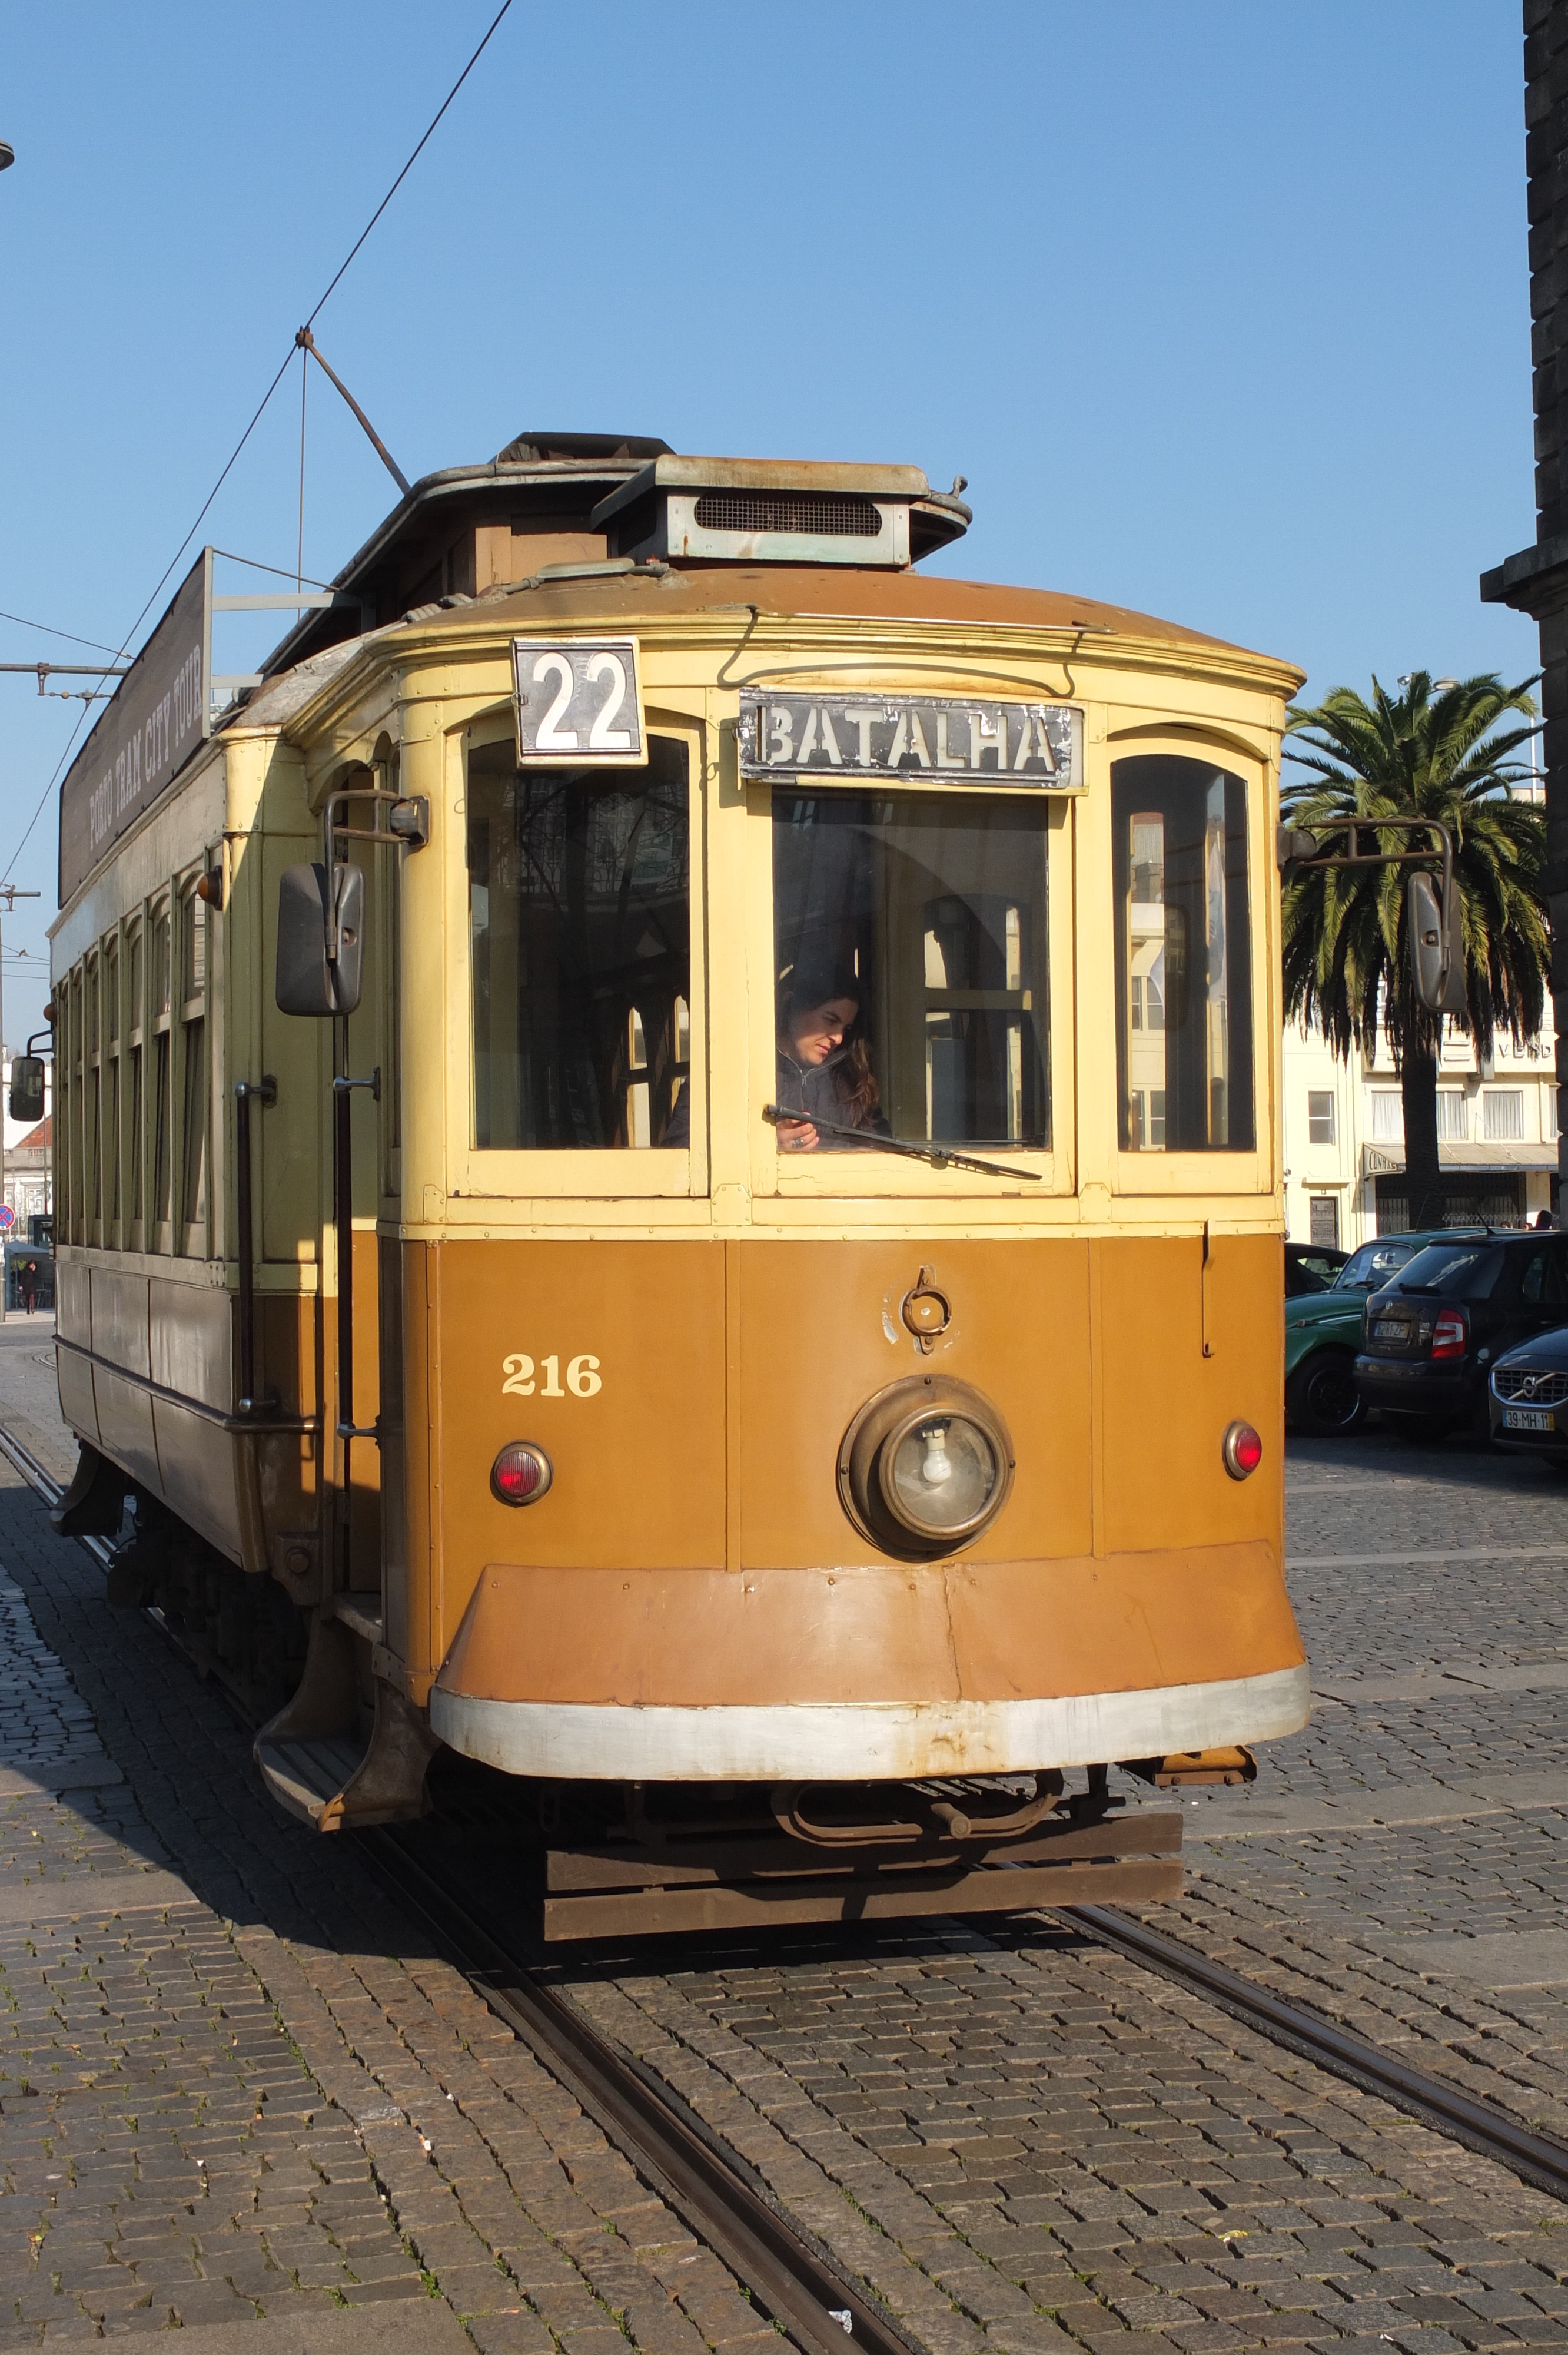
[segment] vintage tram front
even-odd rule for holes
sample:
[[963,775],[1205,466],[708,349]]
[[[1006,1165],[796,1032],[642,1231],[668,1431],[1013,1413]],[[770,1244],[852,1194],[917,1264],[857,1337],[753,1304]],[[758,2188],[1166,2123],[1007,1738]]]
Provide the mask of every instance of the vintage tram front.
[[[311,1640],[302,1684],[258,1744],[273,1791],[323,1828],[412,1812],[438,1743],[551,1793],[580,1835],[552,1884],[556,1930],[1001,1902],[988,1859],[1070,1895],[1071,1857],[1095,1857],[1107,1893],[1159,1893],[1171,1872],[1058,1795],[1062,1769],[1232,1750],[1304,1722],[1308,1676],[1283,1582],[1275,769],[1292,669],[1120,608],[919,574],[910,560],[968,520],[911,469],[758,465],[660,455],[624,466],[554,563],[448,594],[332,647],[302,639],[75,893],[56,939],[65,1160],[60,1225],[62,1398],[91,1455],[80,1496],[135,1481],[143,1551],[121,1591],[142,1596],[198,1532],[213,1577],[284,1599]],[[178,960],[201,874],[204,1024],[130,1145],[121,1087],[117,1180],[177,1188],[204,1088],[212,1108],[200,1236],[111,1222],[103,1180],[111,947],[119,1037],[155,1038],[147,978],[130,1006],[131,933]]]

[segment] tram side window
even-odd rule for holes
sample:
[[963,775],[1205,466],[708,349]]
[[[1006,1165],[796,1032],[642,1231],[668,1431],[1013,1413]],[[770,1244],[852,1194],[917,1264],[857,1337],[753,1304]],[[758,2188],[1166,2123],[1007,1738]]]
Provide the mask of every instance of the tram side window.
[[781,1150],[856,1150],[856,1131],[907,1142],[1046,1148],[1051,1141],[1048,996],[1047,809],[1037,802],[942,794],[792,794],[778,786],[773,800],[777,1097],[780,1111],[800,1115],[778,1130]]
[[181,902],[180,1007],[183,1088],[181,1135],[183,1164],[180,1191],[181,1252],[185,1256],[203,1257],[207,1250],[207,1170],[208,1120],[208,1077],[206,1039],[206,906],[192,891]]
[[685,746],[654,735],[644,770],[518,770],[510,743],[473,749],[468,762],[468,866],[472,991],[473,1141],[479,1149],[684,1147],[688,1142],[690,1042],[689,790]]
[[1248,1150],[1255,1145],[1250,924],[1245,783],[1239,777],[1202,762],[1165,755],[1118,760],[1112,767],[1117,945],[1118,1048],[1122,1147],[1129,1151]]

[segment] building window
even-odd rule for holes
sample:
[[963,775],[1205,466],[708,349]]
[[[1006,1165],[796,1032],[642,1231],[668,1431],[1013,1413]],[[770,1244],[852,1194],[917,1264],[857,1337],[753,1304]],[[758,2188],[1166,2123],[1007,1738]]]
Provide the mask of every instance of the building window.
[[1438,1091],[1436,1098],[1436,1133],[1439,1140],[1464,1141],[1467,1135],[1467,1100],[1462,1091],[1444,1089]]
[[[1335,1141],[1335,1115],[1334,1098],[1331,1091],[1309,1091],[1308,1098],[1308,1138],[1311,1144],[1332,1146]],[[1316,1197],[1313,1209],[1316,1216]]]
[[1558,1100],[1557,1089],[1554,1084],[1542,1089],[1542,1135],[1544,1141],[1554,1141],[1559,1137]]
[[1489,1140],[1508,1140],[1523,1139],[1523,1096],[1521,1089],[1493,1089],[1483,1092],[1483,1135]]
[[1391,1090],[1372,1091],[1371,1097],[1371,1131],[1373,1141],[1391,1143],[1402,1141],[1403,1135],[1402,1096]]
[[1339,1248],[1339,1200],[1336,1195],[1324,1194],[1308,1197],[1309,1241],[1314,1245]]

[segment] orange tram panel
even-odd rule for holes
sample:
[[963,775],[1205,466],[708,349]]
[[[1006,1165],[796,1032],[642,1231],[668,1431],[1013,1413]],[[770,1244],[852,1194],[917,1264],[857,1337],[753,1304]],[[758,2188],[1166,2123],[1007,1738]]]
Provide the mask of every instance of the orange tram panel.
[[1277,787],[1291,666],[1114,605],[923,574],[970,516],[916,469],[690,458],[636,437],[522,435],[491,464],[418,483],[241,694],[220,709],[209,676],[216,558],[206,550],[64,781],[53,989],[59,1394],[82,1451],[59,1525],[118,1534],[106,1602],[154,1603],[256,1718],[258,1769],[279,1803],[325,1833],[482,1803],[525,1864],[545,1936],[564,1939],[1167,1897],[1180,1885],[1180,1811],[1127,1805],[1111,1769],[1165,1785],[1251,1774],[1250,1749],[1306,1721],[1308,1675],[1284,1585]]

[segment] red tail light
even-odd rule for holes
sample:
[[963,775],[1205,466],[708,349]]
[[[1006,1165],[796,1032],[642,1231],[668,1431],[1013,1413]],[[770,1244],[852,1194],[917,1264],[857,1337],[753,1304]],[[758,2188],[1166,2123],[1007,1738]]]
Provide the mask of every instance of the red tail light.
[[1223,1455],[1225,1467],[1232,1477],[1238,1480],[1245,1479],[1259,1467],[1263,1454],[1263,1444],[1257,1431],[1246,1422],[1237,1420],[1229,1425],[1223,1439]]
[[493,1465],[491,1478],[492,1491],[498,1500],[512,1506],[524,1506],[538,1500],[549,1487],[554,1475],[550,1460],[542,1449],[530,1443],[510,1443],[501,1450]]
[[1464,1357],[1467,1347],[1467,1323],[1463,1312],[1457,1309],[1445,1309],[1437,1314],[1433,1327],[1431,1353],[1433,1359],[1449,1359]]

